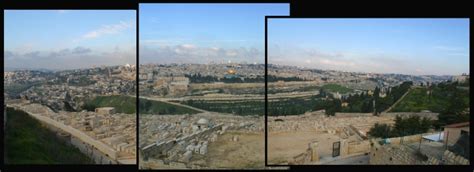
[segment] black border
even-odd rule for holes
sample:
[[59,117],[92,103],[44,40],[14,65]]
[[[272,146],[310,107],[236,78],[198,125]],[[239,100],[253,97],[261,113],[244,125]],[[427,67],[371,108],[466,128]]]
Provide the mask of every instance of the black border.
[[[4,158],[5,154],[4,149],[4,127],[5,129],[4,122],[4,118],[3,115],[1,119],[0,120],[1,122],[0,127],[1,125],[0,132],[1,130],[0,136],[1,140],[0,147],[1,145],[0,151],[2,154],[0,158],[0,171],[3,171],[4,167]],[[5,100],[4,95],[1,100],[2,104],[1,110],[3,114],[6,107],[5,106]],[[4,69],[4,58],[3,58],[1,63],[2,65],[2,69]],[[4,19],[4,10],[2,10],[1,14],[2,19]],[[1,87],[3,93],[4,91],[4,83],[2,79],[2,89]],[[4,77],[4,72],[1,73],[2,77],[3,79]],[[4,22],[2,22],[2,28],[4,28]],[[4,46],[2,46],[1,48],[3,52],[4,50]]]
[[45,9],[104,9],[137,9],[138,4],[138,0],[3,0],[4,5],[4,9],[36,9],[40,10]]
[[140,4],[145,3],[175,3],[192,4],[211,3],[225,4],[228,3],[290,3],[290,0],[139,0],[139,2]]
[[135,66],[136,66],[136,91],[136,101],[135,99],[136,105],[136,153],[136,165],[137,171],[139,168],[139,9],[137,4],[136,17],[136,62]]
[[[308,170],[312,169],[325,170],[332,170],[336,169],[341,170],[346,170],[349,168],[362,169],[371,171],[377,169],[384,170],[398,168],[400,170],[424,170],[428,169],[431,171],[446,171],[451,170],[468,171],[474,171],[474,167],[472,158],[470,158],[470,165],[284,165],[268,164],[267,157],[268,149],[267,151],[268,143],[267,133],[266,131],[265,146],[265,165],[268,167],[288,167],[291,169],[299,170],[302,169]],[[383,18],[388,19],[414,19],[416,18],[398,17],[366,17],[362,16],[358,17],[320,17],[298,16],[293,15],[289,16],[266,16],[265,19],[265,66],[266,70],[265,72],[267,77],[268,53],[268,23],[269,19],[339,19],[343,18],[352,19],[379,19]],[[465,18],[469,19],[469,27],[471,27],[470,20],[470,16],[454,15],[452,16],[435,16],[415,17],[418,18],[433,18],[437,19],[450,18]],[[267,110],[267,106],[268,102],[267,95],[265,95],[265,127],[267,127],[267,116],[268,118]],[[472,141],[473,139],[471,135],[470,153],[472,156]],[[471,132],[474,127],[470,124],[470,128]],[[265,92],[267,92],[267,81],[265,87]],[[469,29],[469,36],[471,36]],[[471,56],[471,50],[470,52],[470,58]]]

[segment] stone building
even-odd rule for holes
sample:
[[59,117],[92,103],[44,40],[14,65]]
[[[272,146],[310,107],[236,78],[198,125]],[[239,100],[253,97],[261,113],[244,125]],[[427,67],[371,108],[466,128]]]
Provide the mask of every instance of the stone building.
[[444,127],[444,135],[446,138],[444,143],[450,146],[454,145],[461,136],[462,135],[464,134],[469,135],[469,132],[470,128],[469,122],[465,122],[461,123],[451,124]]
[[96,108],[95,111],[97,114],[104,115],[110,115],[115,114],[115,108],[113,107],[99,107],[101,108]]

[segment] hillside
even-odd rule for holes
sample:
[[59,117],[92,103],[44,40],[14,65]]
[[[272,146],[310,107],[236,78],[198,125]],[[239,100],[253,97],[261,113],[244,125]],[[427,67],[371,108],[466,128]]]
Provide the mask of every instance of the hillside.
[[[425,87],[412,89],[404,99],[392,109],[392,112],[419,112],[423,110],[428,110],[434,112],[442,112],[444,108],[446,108],[449,103],[455,98],[462,102],[462,104],[467,105],[465,108],[469,105],[469,91],[467,90],[459,89],[455,87],[451,87],[448,85],[442,85],[440,86],[436,86],[432,88],[432,93],[428,94],[429,89]],[[460,95],[455,97],[454,95]]]
[[42,124],[31,117],[27,113],[9,108],[7,110],[7,124],[5,134],[5,157],[5,164],[91,164],[92,162],[90,158],[80,152],[80,150],[58,138],[55,133],[42,126]]
[[199,113],[198,111],[184,107],[175,105],[168,103],[144,99],[140,99],[139,102],[139,110],[140,114],[165,114],[169,115],[176,114],[194,114]]
[[136,98],[128,96],[116,95],[112,95],[114,96],[99,96],[94,98],[94,99],[89,101],[85,103],[84,108],[85,109],[89,111],[93,111],[96,109],[94,108],[103,107],[114,107],[117,113],[135,114],[136,112]]

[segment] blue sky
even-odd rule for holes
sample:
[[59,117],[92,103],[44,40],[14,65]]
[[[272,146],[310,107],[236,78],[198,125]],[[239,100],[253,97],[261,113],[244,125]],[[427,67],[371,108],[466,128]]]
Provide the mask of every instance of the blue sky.
[[469,19],[269,19],[268,27],[269,63],[280,64],[287,64],[305,67],[349,71],[385,73],[397,73],[421,75],[430,74],[441,75],[445,74],[456,75],[463,73],[469,73]]
[[278,4],[140,4],[140,18],[139,22],[140,48],[140,63],[202,63],[228,61],[238,62],[259,63],[264,63],[264,37],[265,15],[289,15],[289,4]]
[[4,45],[5,67],[12,68],[39,68],[62,69],[92,67],[92,65],[114,65],[130,63],[135,65],[136,61],[135,56],[136,52],[135,48],[136,44],[136,11],[132,10],[5,10],[4,23],[5,32]]

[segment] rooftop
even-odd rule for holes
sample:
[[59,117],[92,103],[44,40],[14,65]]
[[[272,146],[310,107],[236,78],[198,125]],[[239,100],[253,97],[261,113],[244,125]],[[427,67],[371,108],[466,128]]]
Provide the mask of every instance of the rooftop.
[[457,128],[468,127],[469,126],[469,122],[464,122],[462,123],[458,123],[447,125],[446,124],[445,128]]

